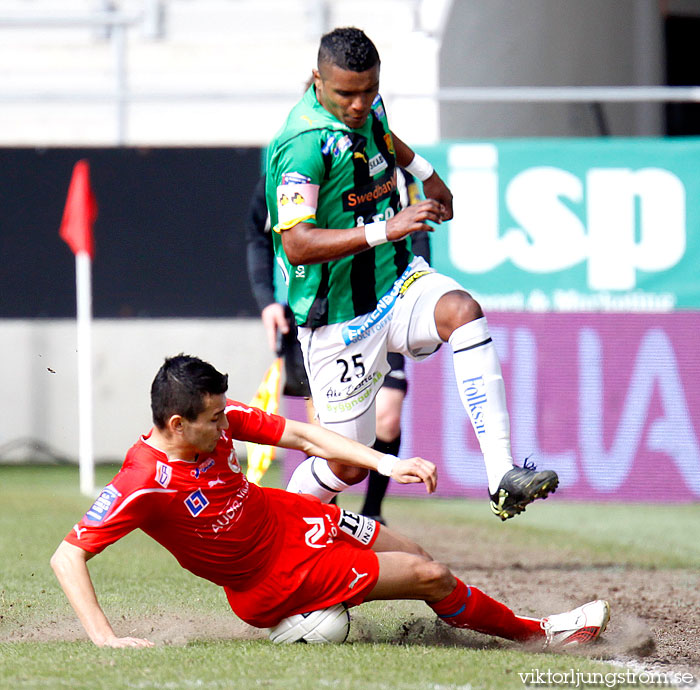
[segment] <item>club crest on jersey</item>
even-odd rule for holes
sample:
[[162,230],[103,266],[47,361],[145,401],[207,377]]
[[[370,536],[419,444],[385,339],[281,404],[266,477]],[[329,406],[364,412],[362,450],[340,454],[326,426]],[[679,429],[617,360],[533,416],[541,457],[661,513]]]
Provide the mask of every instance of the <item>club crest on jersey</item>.
[[235,449],[232,449],[230,454],[228,458],[228,465],[232,472],[237,473],[241,473],[241,467],[237,459]]
[[393,155],[395,154],[395,152],[393,140],[391,133],[387,133],[384,135],[384,139],[388,149],[389,153]]
[[86,514],[85,517],[93,522],[101,523],[106,516],[116,500],[121,494],[117,489],[110,484],[105,487]]
[[300,173],[296,172],[288,172],[282,174],[282,178],[281,185],[292,184],[305,184],[311,181],[310,177]]
[[160,461],[157,461],[156,472],[155,477],[155,481],[159,484],[164,488],[167,488],[171,480],[172,476],[172,468],[168,465]]

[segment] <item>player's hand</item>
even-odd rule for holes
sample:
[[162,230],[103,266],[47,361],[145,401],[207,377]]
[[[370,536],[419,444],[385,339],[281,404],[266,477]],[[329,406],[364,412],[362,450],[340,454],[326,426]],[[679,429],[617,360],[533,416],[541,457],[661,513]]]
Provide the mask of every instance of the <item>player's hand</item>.
[[403,209],[386,223],[386,234],[389,241],[397,241],[412,233],[420,231],[434,231],[433,227],[427,224],[427,222],[441,223],[446,210],[441,203],[432,199],[426,199]]
[[391,478],[400,483],[425,483],[427,493],[433,493],[437,485],[437,467],[431,462],[418,457],[408,459],[402,459],[395,463],[392,469]]
[[423,191],[426,198],[438,201],[443,206],[443,212],[441,216],[441,221],[450,220],[453,216],[453,195],[449,189],[437,173],[435,171],[428,179],[423,182]]
[[275,353],[277,348],[277,332],[284,334],[289,333],[289,325],[286,318],[284,306],[279,303],[271,303],[264,308],[261,313],[261,317],[270,349]]
[[143,648],[144,647],[153,647],[154,643],[144,638],[124,637],[120,638],[115,636],[106,639],[100,644],[97,646],[114,648],[137,647]]

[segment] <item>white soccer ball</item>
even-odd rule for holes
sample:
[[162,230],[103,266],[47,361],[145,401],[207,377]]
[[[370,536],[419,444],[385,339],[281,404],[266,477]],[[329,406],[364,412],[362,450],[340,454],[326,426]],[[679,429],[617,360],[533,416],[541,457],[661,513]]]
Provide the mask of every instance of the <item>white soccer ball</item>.
[[307,643],[343,643],[347,638],[350,627],[350,617],[347,607],[343,604],[337,604],[330,607],[308,613],[298,614],[285,618],[269,631],[270,640],[275,644],[296,642]]

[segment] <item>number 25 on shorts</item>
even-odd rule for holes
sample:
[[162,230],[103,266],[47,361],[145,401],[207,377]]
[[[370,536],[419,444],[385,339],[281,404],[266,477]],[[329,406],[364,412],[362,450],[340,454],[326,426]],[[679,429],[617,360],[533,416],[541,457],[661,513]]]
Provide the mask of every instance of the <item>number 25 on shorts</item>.
[[[365,368],[362,359],[363,355],[361,353],[352,356],[352,367],[354,376],[361,378],[365,376]],[[339,359],[335,361],[343,369],[340,378],[340,383],[346,383],[351,382],[352,378],[349,374],[351,366],[349,361],[345,359]]]

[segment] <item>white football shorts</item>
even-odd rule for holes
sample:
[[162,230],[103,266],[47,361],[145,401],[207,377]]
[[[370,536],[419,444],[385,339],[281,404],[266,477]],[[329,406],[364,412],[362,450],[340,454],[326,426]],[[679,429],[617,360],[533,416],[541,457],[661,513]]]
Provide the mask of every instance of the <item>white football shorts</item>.
[[313,401],[322,424],[366,444],[374,443],[375,431],[374,398],[390,368],[387,359],[387,352],[397,352],[417,360],[424,358],[436,351],[442,341],[438,334],[434,316],[435,305],[444,294],[454,291],[466,291],[455,280],[436,272],[420,257],[416,257],[403,274],[379,301],[374,311],[346,322],[324,326],[314,329],[299,327],[298,335],[309,379]]

